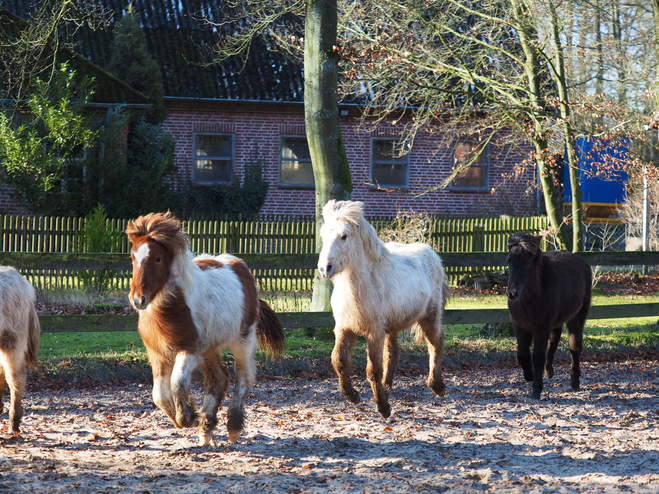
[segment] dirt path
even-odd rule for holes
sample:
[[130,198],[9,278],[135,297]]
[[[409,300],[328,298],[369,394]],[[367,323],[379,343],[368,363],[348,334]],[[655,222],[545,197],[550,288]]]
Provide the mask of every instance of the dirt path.
[[197,448],[194,430],[175,430],[151,403],[149,386],[142,384],[92,389],[48,390],[28,393],[22,438],[13,438],[8,435],[6,414],[0,424],[0,492],[138,492],[143,493],[270,492],[473,492],[477,491],[550,493],[605,492],[659,492],[659,361],[641,361],[621,363],[584,363],[583,390],[574,394],[568,387],[568,366],[560,365],[541,402],[533,401],[518,369],[507,365],[453,370],[447,373],[447,397],[438,400],[425,386],[422,377],[399,377],[392,398],[393,416],[388,422],[382,421],[374,410],[371,394],[361,377],[357,380],[364,400],[360,406],[349,405],[338,392],[335,380],[261,379],[249,400],[247,432],[239,444],[228,444],[224,424],[213,446]]

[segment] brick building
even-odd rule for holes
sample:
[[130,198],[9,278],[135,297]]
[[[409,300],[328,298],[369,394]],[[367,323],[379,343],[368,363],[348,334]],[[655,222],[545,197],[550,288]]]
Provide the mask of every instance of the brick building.
[[[208,65],[213,55],[202,48],[212,46],[218,33],[194,14],[204,7],[217,19],[222,14],[213,11],[213,2],[178,3],[161,0],[134,0],[133,10],[146,34],[150,52],[162,69],[167,117],[163,126],[176,137],[176,164],[193,182],[210,185],[230,181],[235,174],[241,178],[248,155],[256,148],[265,159],[265,176],[270,186],[261,214],[312,215],[314,210],[313,176],[307,148],[304,121],[302,68],[260,40],[254,42],[247,62],[234,60]],[[450,187],[419,195],[446,179],[454,166],[471,154],[477,143],[469,141],[454,142],[449,149],[439,147],[436,134],[422,131],[417,137],[410,152],[399,158],[391,154],[395,141],[400,139],[400,127],[385,122],[374,131],[367,131],[361,124],[359,106],[352,104],[340,105],[340,121],[354,188],[352,199],[365,201],[368,216],[394,216],[398,210],[412,210],[421,213],[464,214],[526,214],[534,212],[533,171],[528,171],[499,187],[502,176],[507,175],[525,158],[518,153],[488,146],[468,171],[457,177]],[[77,30],[74,42],[78,53],[102,68],[108,65],[113,23],[119,20],[129,4],[129,0],[104,0],[102,6],[113,13],[109,28],[97,31]],[[28,2],[8,0],[3,5],[22,17],[28,16]],[[497,194],[490,193],[497,186]]]

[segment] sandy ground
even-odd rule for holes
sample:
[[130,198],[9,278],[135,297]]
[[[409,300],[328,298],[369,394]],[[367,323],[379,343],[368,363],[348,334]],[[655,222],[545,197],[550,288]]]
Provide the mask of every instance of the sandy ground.
[[361,375],[356,380],[364,401],[358,406],[349,404],[338,392],[335,379],[290,379],[261,377],[248,401],[246,433],[237,444],[227,443],[224,407],[215,443],[204,448],[196,446],[196,431],[174,429],[159,410],[152,407],[150,386],[136,383],[79,389],[46,389],[28,392],[22,436],[13,438],[9,433],[6,413],[0,423],[0,492],[137,492],[141,493],[270,492],[300,493],[305,492],[529,492],[533,493],[622,492],[659,492],[659,360],[583,364],[582,391],[569,390],[568,366],[559,364],[540,401],[530,399],[530,386],[522,380],[521,370],[508,364],[454,369],[447,373],[447,397],[438,399],[425,387],[423,376],[398,376],[392,398],[393,416],[384,422],[375,411],[370,391]]

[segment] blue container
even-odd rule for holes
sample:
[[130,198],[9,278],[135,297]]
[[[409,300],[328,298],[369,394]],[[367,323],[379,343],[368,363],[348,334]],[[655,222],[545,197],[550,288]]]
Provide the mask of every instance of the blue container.
[[[622,204],[625,199],[625,188],[628,178],[627,174],[624,170],[628,160],[629,152],[629,140],[623,140],[615,142],[600,141],[593,138],[582,137],[577,139],[577,153],[579,164],[579,175],[582,193],[582,202],[594,204]],[[569,167],[564,166],[564,203],[572,203],[572,194],[570,186]],[[600,168],[602,163],[606,163],[606,169],[613,168],[612,173],[606,173],[607,177],[596,177],[595,172]],[[568,163],[567,151],[564,162]]]

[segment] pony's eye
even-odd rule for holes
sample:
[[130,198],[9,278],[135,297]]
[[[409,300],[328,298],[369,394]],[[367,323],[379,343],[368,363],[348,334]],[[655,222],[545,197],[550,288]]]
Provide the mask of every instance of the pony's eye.
[[340,238],[342,239],[340,240],[346,240],[348,237],[348,235],[344,233],[345,234],[342,234]]
[[156,263],[160,263],[162,259],[161,258],[159,255],[156,259]]

